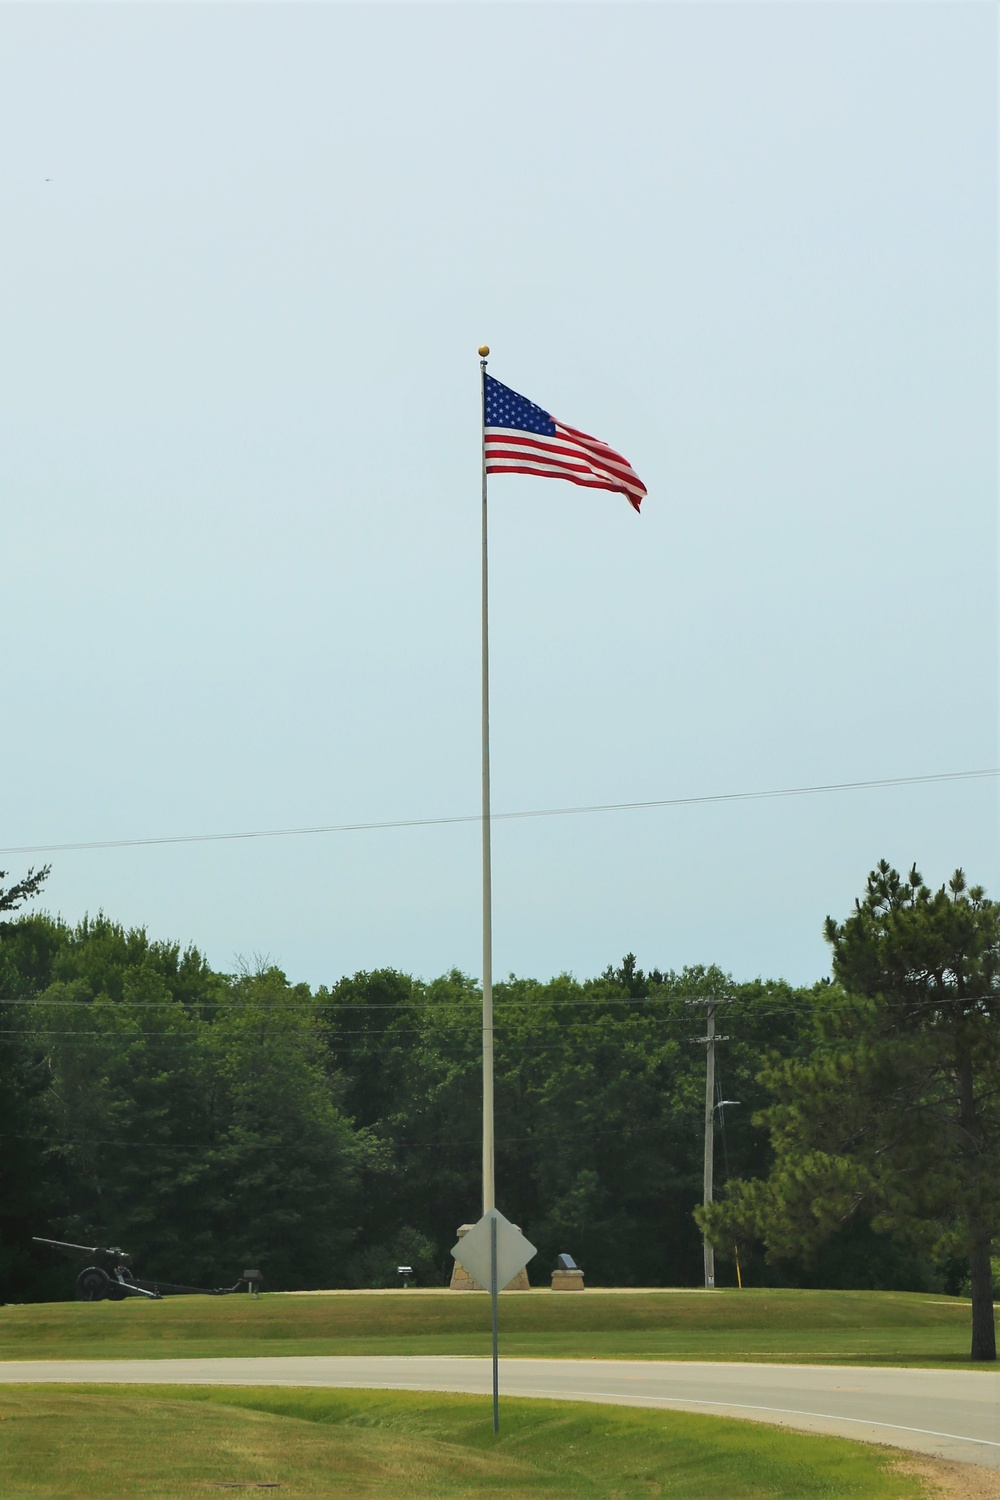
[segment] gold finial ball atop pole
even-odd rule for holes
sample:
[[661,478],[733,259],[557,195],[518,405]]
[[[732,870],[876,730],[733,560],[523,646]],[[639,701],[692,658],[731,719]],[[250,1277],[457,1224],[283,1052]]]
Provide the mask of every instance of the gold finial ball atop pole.
[[478,352],[481,358],[485,358],[489,355],[490,349],[488,345],[484,344],[479,347]]

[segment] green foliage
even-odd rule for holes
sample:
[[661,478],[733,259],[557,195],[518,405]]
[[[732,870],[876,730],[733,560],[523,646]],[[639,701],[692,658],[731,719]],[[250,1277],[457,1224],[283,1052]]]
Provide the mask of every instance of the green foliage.
[[[261,1263],[270,1288],[393,1286],[398,1263],[414,1265],[419,1285],[445,1284],[456,1230],[480,1212],[481,994],[474,980],[456,971],[427,982],[388,969],[356,974],[314,994],[273,968],[219,975],[199,953],[98,916],[70,927],[46,917],[23,916],[0,927],[0,993],[8,1023],[0,1032],[0,1294],[18,1299],[72,1290],[73,1268],[27,1250],[32,1232],[89,1243],[124,1243],[147,1274],[205,1286],[233,1280],[246,1265]],[[835,934],[839,981],[799,991],[777,981],[737,984],[714,968],[643,972],[631,954],[597,978],[510,979],[495,986],[497,1181],[500,1204],[540,1248],[532,1277],[543,1284],[559,1251],[583,1264],[590,1285],[691,1285],[701,1280],[701,1245],[693,1213],[701,1198],[704,1095],[703,999],[722,996],[717,1073],[728,1108],[717,1144],[717,1190],[732,1189],[711,1217],[723,1274],[761,1279],[895,1287],[933,1286],[927,1254],[955,1255],[974,1165],[953,1171],[933,1132],[948,1074],[934,1050],[942,1027],[917,993],[907,1027],[878,1031],[876,1019],[897,1006],[853,978],[877,972],[878,943],[888,941],[896,984],[911,984],[899,924],[909,914],[951,928],[923,935],[925,968],[961,938],[980,969],[991,949],[981,927],[992,907],[963,887],[942,898],[884,872],[869,901]],[[901,1175],[850,1142],[872,1140],[871,1100],[890,1095],[905,1103],[915,1089],[932,1107],[915,1125],[906,1117],[907,1147],[927,1168]],[[906,1220],[909,1248],[899,1250],[883,1232]],[[781,1265],[764,1268],[753,1253],[762,1236]]]
[[[30,1141],[4,1154],[8,1202],[19,1202],[5,1284],[21,1297],[39,1280],[26,1273],[25,1250],[32,1232],[83,1243],[125,1243],[146,1275],[198,1284],[233,1282],[245,1266],[261,1261],[275,1284],[293,1287],[341,1280],[355,1231],[359,1144],[329,1085],[316,1008],[307,987],[292,987],[277,969],[229,978],[214,973],[195,950],[150,941],[141,930],[128,931],[102,917],[70,929],[36,920],[10,926],[1,947],[21,1072],[10,1066],[4,1097],[22,1125],[34,1126]],[[20,1196],[9,1181],[15,1165],[28,1180]],[[59,1284],[69,1290],[73,1273],[60,1271]]]
[[354,1237],[358,1151],[352,1128],[338,1108],[326,1077],[315,1007],[307,986],[290,986],[281,972],[273,968],[259,974],[242,976],[229,987],[228,999],[205,1029],[212,1085],[209,1138],[214,1143],[205,1161],[211,1196],[209,1220],[216,1252],[228,1246],[229,1263],[267,1264],[269,1281],[288,1288],[342,1282],[347,1250]]
[[0,924],[0,997],[6,1002],[0,1008],[0,1164],[0,1300],[8,1287],[24,1298],[58,1294],[59,1276],[32,1258],[29,1247],[34,1226],[43,1221],[50,1210],[52,1188],[47,1167],[46,1097],[50,1081],[28,1005],[36,987],[49,975],[52,956],[62,940],[62,929],[47,920],[32,916],[15,923]]
[[[45,866],[38,870],[30,869],[22,879],[7,887],[0,886],[0,912],[13,911],[35,897],[41,888],[50,872],[50,866]],[[0,881],[5,880],[8,872],[0,871]]]
[[[780,984],[735,985],[714,968],[645,976],[629,955],[621,967],[584,983],[564,974],[547,983],[513,978],[494,987],[497,1192],[507,1214],[524,1227],[540,1251],[535,1274],[544,1278],[557,1253],[568,1250],[600,1284],[649,1285],[690,1282],[698,1276],[701,1244],[690,1212],[700,1197],[705,1053],[694,1041],[704,1026],[703,1014],[687,1001],[722,990],[731,994],[732,1042],[718,1064],[728,1092],[744,1106],[727,1144],[732,1171],[761,1171],[770,1159],[766,1132],[750,1125],[755,1103],[766,1098],[756,1079],[764,1044],[791,1052],[811,1026],[812,997]],[[451,1269],[449,1250],[459,1223],[476,1220],[480,1211],[481,999],[477,986],[456,971],[428,985],[391,971],[355,975],[317,997],[330,1055],[331,1075],[342,1079],[344,1107],[361,1128],[365,1150],[361,1249],[349,1280],[359,1286],[398,1255],[398,1236],[404,1227],[434,1248],[421,1259],[421,1278],[443,1283]]]
[[957,871],[947,886],[931,893],[914,867],[905,881],[883,861],[869,877],[866,892],[844,924],[826,920],[838,988],[816,1014],[816,1042],[808,1056],[769,1058],[760,1076],[774,1101],[759,1116],[769,1130],[776,1161],[767,1179],[734,1184],[726,1198],[698,1216],[714,1239],[762,1238],[772,1258],[817,1254],[821,1245],[859,1215],[869,1218],[875,1230],[895,1235],[945,1261],[961,1253],[969,1262],[973,1304],[973,1358],[995,1358],[989,1248],[1000,1226],[1000,909]]

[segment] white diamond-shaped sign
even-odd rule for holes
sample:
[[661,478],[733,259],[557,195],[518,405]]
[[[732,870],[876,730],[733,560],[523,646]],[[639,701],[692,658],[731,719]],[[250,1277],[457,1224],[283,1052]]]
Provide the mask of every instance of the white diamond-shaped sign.
[[503,1289],[538,1251],[521,1232],[496,1209],[491,1209],[452,1247],[451,1254],[484,1288],[491,1291],[492,1269],[491,1225],[495,1220],[497,1241],[497,1269],[496,1290]]

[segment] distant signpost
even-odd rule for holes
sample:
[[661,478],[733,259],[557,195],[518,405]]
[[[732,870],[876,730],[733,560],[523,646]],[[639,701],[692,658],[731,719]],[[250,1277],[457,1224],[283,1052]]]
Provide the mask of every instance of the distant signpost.
[[499,1432],[498,1343],[498,1294],[527,1264],[537,1251],[517,1227],[495,1208],[490,1208],[482,1217],[452,1248],[451,1253],[490,1294],[492,1310],[493,1408],[493,1433]]

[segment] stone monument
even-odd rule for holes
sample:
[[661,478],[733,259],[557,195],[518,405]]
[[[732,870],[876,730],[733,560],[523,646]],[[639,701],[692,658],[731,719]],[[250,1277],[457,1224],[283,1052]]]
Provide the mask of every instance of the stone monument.
[[551,1289],[563,1291],[584,1290],[584,1274],[569,1254],[560,1254],[557,1258],[557,1267],[552,1271]]

